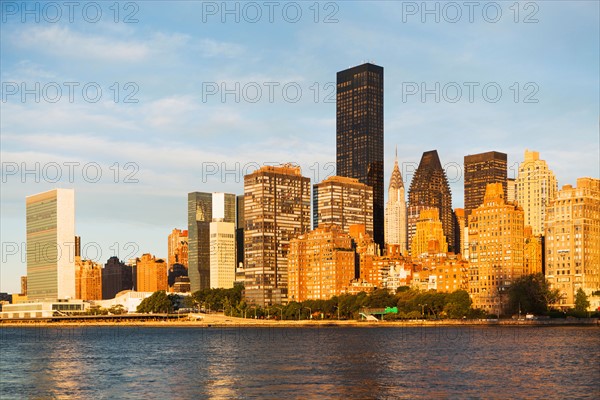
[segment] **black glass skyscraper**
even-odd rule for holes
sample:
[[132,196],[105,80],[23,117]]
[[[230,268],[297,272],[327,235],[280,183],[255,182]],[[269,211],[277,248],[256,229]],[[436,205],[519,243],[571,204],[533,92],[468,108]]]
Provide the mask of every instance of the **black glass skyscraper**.
[[337,87],[336,136],[336,161],[337,175],[355,178],[361,182],[373,187],[373,217],[374,239],[383,249],[384,243],[384,183],[383,174],[384,152],[383,103],[384,76],[382,67],[370,63],[366,63],[337,73]]
[[212,220],[212,193],[196,192],[188,193],[188,275],[190,280],[191,290],[193,292],[210,287],[210,223]]

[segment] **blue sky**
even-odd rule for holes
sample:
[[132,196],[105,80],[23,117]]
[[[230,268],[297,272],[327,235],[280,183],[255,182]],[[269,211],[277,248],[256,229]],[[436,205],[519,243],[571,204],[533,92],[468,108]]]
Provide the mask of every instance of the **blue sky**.
[[[559,185],[574,184],[578,176],[599,176],[599,3],[595,1],[509,2],[478,2],[471,17],[464,3],[427,2],[428,10],[439,9],[439,16],[423,13],[423,2],[275,2],[271,21],[266,3],[226,3],[233,13],[225,14],[222,2],[178,1],[119,2],[118,17],[111,2],[79,2],[72,12],[62,3],[28,2],[28,14],[20,2],[2,2],[0,74],[2,85],[0,136],[2,167],[1,217],[2,264],[0,274],[0,291],[19,292],[19,276],[24,275],[25,199],[27,195],[63,186],[76,189],[76,227],[89,256],[103,262],[117,250],[121,259],[149,252],[165,258],[169,231],[187,226],[186,201],[188,191],[243,192],[243,173],[266,163],[297,162],[315,183],[331,173],[335,155],[335,103],[330,101],[336,72],[369,60],[385,68],[385,177],[387,186],[396,144],[406,187],[423,151],[437,149],[451,181],[454,208],[463,206],[462,162],[464,155],[493,150],[507,152],[511,172],[522,159],[525,148],[538,151],[557,175]],[[439,102],[433,92],[421,98],[421,87],[434,92],[438,82]],[[6,250],[13,242],[20,248],[16,255]],[[474,88],[472,102],[469,98],[469,85]]]

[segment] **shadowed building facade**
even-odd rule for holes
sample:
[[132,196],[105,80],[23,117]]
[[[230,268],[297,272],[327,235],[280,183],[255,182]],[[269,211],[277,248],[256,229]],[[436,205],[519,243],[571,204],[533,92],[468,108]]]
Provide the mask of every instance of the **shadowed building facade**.
[[336,122],[336,175],[355,178],[373,188],[373,221],[374,239],[383,249],[384,245],[384,188],[383,173],[384,153],[383,100],[384,80],[383,67],[368,63],[341,71],[337,73]]
[[495,151],[492,151],[483,153],[464,156],[464,204],[465,216],[467,220],[473,209],[479,207],[483,202],[487,184],[494,183],[501,183],[504,191],[504,198],[507,199],[507,154]]
[[408,240],[410,248],[416,228],[416,224],[423,209],[430,208],[435,208],[439,211],[439,216],[448,245],[448,250],[456,253],[460,253],[460,248],[458,250],[455,235],[455,219],[453,215],[451,192],[444,169],[442,167],[437,151],[435,150],[423,153],[420,163],[411,182],[408,198],[409,199],[408,218]]
[[287,303],[288,285],[288,257],[290,240],[308,231],[311,223],[310,212],[310,179],[301,175],[300,167],[287,164],[280,166],[266,166],[244,177],[244,216],[245,224],[244,237],[245,243],[244,266],[244,296],[247,302],[263,306],[271,304]]
[[124,290],[132,290],[134,286],[133,282],[132,267],[120,261],[118,257],[114,256],[107,260],[102,273],[102,299],[110,299],[115,298],[116,294]]

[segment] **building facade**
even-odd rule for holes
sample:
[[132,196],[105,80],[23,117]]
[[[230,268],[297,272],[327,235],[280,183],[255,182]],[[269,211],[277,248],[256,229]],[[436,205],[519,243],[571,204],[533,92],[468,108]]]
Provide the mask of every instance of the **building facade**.
[[[466,242],[467,237],[465,228],[467,227],[465,214],[465,210],[461,208],[454,208],[454,215],[456,219],[456,228],[458,231],[458,233],[459,253],[463,254],[467,254],[469,252],[465,253],[465,248],[468,246]],[[464,257],[468,257],[467,255]]]
[[233,288],[235,279],[236,265],[236,240],[235,223],[217,220],[213,220],[210,225],[210,288]]
[[26,227],[27,249],[27,291],[29,300],[62,299],[75,298],[75,200],[74,189],[56,189],[26,197]]
[[234,194],[218,193],[192,192],[188,194],[188,266],[191,291],[193,292],[210,287],[210,224],[214,218],[227,222],[235,223],[236,219],[236,197]]
[[411,255],[414,259],[424,254],[432,253],[444,253],[448,252],[448,248],[447,239],[444,234],[442,223],[439,218],[439,211],[435,208],[428,209],[425,209],[420,212],[420,217],[416,224],[415,234],[412,240],[411,249]]
[[401,254],[406,254],[408,249],[407,209],[405,197],[405,189],[401,173],[399,168],[397,156],[397,150],[396,155],[388,189],[388,198],[385,210],[385,241],[386,245],[398,245]]
[[104,266],[102,274],[102,299],[112,299],[120,292],[124,290],[132,290],[134,286],[132,267],[120,261],[118,257],[114,256],[108,259]]
[[344,232],[349,233],[349,225],[360,224],[365,225],[368,233],[373,236],[373,189],[369,186],[358,181],[358,179],[338,176],[332,176],[320,183],[313,185],[313,225],[315,228],[322,225],[334,224],[340,227]]
[[506,203],[504,196],[504,189],[501,183],[495,183],[487,186],[483,204],[474,210],[469,221],[469,291],[475,308],[481,308],[489,312],[498,313],[504,313],[508,302],[507,291],[513,281],[524,275],[524,267],[525,263],[524,254],[524,213],[522,209],[513,203]]
[[310,212],[310,179],[301,175],[300,167],[287,164],[280,166],[266,166],[244,177],[244,217],[245,223],[244,238],[245,242],[244,271],[245,299],[251,304],[263,305],[287,303],[288,279],[288,257],[290,240],[308,231],[311,223]]
[[512,203],[517,201],[517,190],[516,179],[514,178],[507,178],[507,203]]
[[346,291],[350,283],[355,277],[355,255],[351,237],[336,225],[329,225],[323,224],[314,230],[291,240],[288,267],[289,274],[288,297],[290,301],[319,300],[317,299],[327,300]]
[[383,248],[384,244],[384,131],[384,76],[383,67],[368,63],[344,70],[337,73],[336,98],[336,175],[355,178],[373,188],[373,225],[375,241]]
[[143,292],[153,292],[161,290],[168,291],[168,285],[167,264],[164,259],[157,258],[150,254],[143,254],[141,257],[136,259],[137,283],[136,291]]
[[187,269],[188,265],[188,230],[173,229],[171,233],[168,237],[168,255],[167,259],[169,267],[175,264],[183,264]]
[[102,300],[102,265],[89,260],[83,260],[78,255],[75,260],[75,273],[76,299],[87,300]]
[[464,209],[467,220],[473,209],[479,207],[483,202],[487,184],[494,183],[501,183],[504,191],[504,198],[507,199],[507,154],[494,151],[464,156]]
[[545,160],[541,160],[539,156],[539,152],[525,150],[524,160],[519,166],[518,177],[516,178],[517,192],[517,203],[523,208],[525,215],[525,225],[531,226],[535,235],[545,235],[544,227],[545,223],[546,209],[549,204],[556,196],[558,190],[557,181],[554,174],[549,168]]
[[439,213],[439,217],[442,223],[444,234],[448,242],[449,251],[454,252],[461,252],[456,248],[455,237],[455,221],[453,214],[451,193],[444,169],[442,167],[437,151],[435,150],[423,153],[423,155],[411,183],[408,196],[409,202],[408,216],[409,233],[408,242],[411,247],[412,236],[415,232],[415,226],[422,209],[427,208],[437,208]]
[[580,287],[586,294],[591,304],[590,309],[595,310],[600,306],[600,297],[598,293],[600,289],[600,180],[592,178],[579,178],[575,187],[564,185],[547,209],[545,250],[546,254],[546,277],[552,288],[559,289],[562,297],[558,306],[565,308],[574,307],[575,294]]

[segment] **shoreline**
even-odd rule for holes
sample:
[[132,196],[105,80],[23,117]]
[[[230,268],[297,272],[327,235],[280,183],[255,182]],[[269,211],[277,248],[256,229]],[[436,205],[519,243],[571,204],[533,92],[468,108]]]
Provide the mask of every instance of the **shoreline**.
[[199,320],[182,319],[166,320],[132,320],[110,321],[84,319],[76,321],[72,320],[67,321],[29,320],[0,320],[0,329],[5,327],[18,328],[53,327],[80,327],[91,326],[114,327],[156,327],[199,328],[306,328],[352,327],[368,328],[379,327],[426,327],[495,326],[581,326],[600,327],[600,320],[596,318],[567,319],[527,320],[421,320],[389,321],[328,320],[260,320],[231,317],[220,315],[207,315]]

